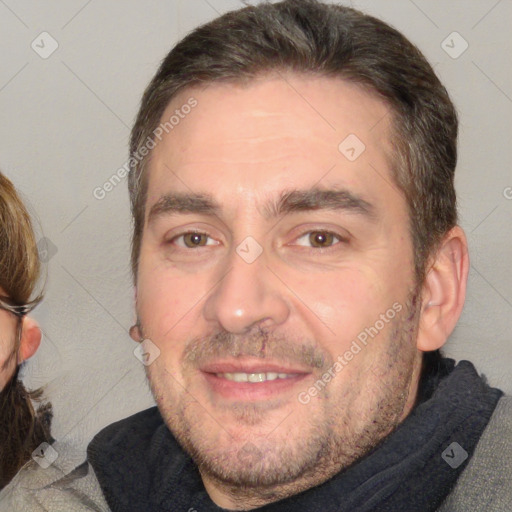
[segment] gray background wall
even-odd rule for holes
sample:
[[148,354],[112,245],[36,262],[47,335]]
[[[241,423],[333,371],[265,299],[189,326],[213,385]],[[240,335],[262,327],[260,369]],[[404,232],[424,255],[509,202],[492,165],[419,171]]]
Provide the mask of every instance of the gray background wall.
[[[25,381],[32,387],[44,384],[55,408],[54,437],[83,447],[101,426],[153,405],[141,363],[132,355],[136,345],[126,333],[133,320],[133,297],[128,264],[130,224],[126,183],[122,182],[99,201],[92,194],[126,162],[128,136],[143,89],[172,45],[194,27],[226,11],[243,6],[241,1],[227,0],[124,1],[84,0],[60,1],[0,0],[0,167],[15,183],[42,225],[38,236],[48,238],[48,276],[46,301],[34,312],[44,331],[42,347],[26,368]],[[512,393],[512,235],[512,167],[511,136],[512,130],[511,37],[512,1],[360,0],[351,5],[384,19],[405,33],[426,54],[450,92],[460,114],[460,156],[457,178],[461,223],[468,233],[472,262],[465,312],[447,347],[447,353],[457,359],[471,359],[494,385]]]

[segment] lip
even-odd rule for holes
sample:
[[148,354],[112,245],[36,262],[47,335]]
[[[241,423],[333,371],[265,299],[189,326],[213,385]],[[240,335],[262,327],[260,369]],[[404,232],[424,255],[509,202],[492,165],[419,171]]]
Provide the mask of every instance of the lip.
[[225,360],[217,361],[205,364],[200,367],[201,372],[214,374],[219,373],[262,373],[271,372],[293,374],[308,374],[312,372],[308,369],[297,366],[289,366],[282,363],[267,361],[256,358],[238,358],[235,360]]
[[[226,399],[242,401],[255,401],[276,398],[289,393],[312,372],[300,367],[292,367],[275,362],[258,360],[247,360],[219,361],[206,364],[199,369],[204,377],[208,387],[215,393]],[[255,383],[247,382],[236,382],[218,376],[215,374],[228,373],[268,373],[266,372],[283,373],[294,375],[288,378]]]

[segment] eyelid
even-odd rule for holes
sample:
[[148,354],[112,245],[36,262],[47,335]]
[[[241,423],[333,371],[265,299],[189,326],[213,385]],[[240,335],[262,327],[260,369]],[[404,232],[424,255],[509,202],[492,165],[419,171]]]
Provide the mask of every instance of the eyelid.
[[210,223],[202,221],[191,222],[177,223],[173,225],[175,227],[163,226],[162,232],[158,236],[164,244],[170,243],[174,239],[180,236],[191,233],[195,233],[204,235],[219,241],[224,239],[223,233],[214,225]]
[[[341,243],[349,243],[351,236],[347,233],[342,233],[338,230],[334,228],[319,226],[310,226],[306,227],[302,226],[302,228],[297,235],[294,236],[291,242],[284,244],[290,246],[294,245],[308,249],[312,249],[316,251],[322,250],[325,251],[335,248]],[[177,244],[175,241],[188,234],[197,234],[202,235],[208,238],[207,244],[203,246],[196,246],[195,250],[207,247],[218,246],[223,242],[219,238],[210,234],[209,230],[196,227],[184,228],[167,234],[164,238],[164,244],[172,244],[177,247],[188,250],[193,248],[188,247],[184,244]],[[316,247],[305,244],[297,244],[296,241],[312,233],[323,233],[332,235],[336,239],[331,246],[324,247]]]
[[306,247],[311,248],[317,250],[322,249],[326,250],[334,247],[340,243],[346,241],[340,234],[334,231],[322,229],[311,229],[304,232],[300,235],[294,238],[295,242],[313,233],[319,233],[332,235],[338,241],[333,241],[333,244],[325,247],[319,247],[309,246],[305,244],[295,244],[302,247]]
[[322,248],[303,245],[305,246],[299,246],[316,250],[328,250],[337,246],[341,243],[349,243],[351,239],[351,234],[344,229],[328,226],[321,226],[309,224],[292,230],[298,233],[292,237],[292,241],[284,245],[298,245],[295,242],[301,238],[312,233],[321,233],[330,234],[338,240],[330,246]]
[[172,243],[183,249],[192,249],[191,247],[187,247],[184,243],[183,245],[176,244],[176,240],[183,237],[188,234],[197,234],[202,235],[206,237],[210,240],[217,242],[213,244],[208,244],[208,243],[204,246],[198,246],[194,249],[196,250],[206,246],[219,245],[219,242],[213,237],[209,234],[207,232],[195,229],[188,229],[172,235],[172,237],[168,238],[167,243]]

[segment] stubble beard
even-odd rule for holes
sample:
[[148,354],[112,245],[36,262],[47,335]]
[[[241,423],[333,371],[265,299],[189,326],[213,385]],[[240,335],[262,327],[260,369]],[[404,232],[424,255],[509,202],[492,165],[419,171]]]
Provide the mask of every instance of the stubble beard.
[[[172,379],[165,369],[147,368],[150,386],[164,420],[176,439],[195,462],[203,478],[212,481],[244,511],[284,498],[320,484],[371,452],[403,419],[414,371],[414,364],[417,353],[415,340],[417,335],[419,291],[415,290],[410,296],[401,312],[389,324],[387,349],[378,365],[371,368],[361,368],[358,376],[361,387],[346,390],[341,397],[333,397],[328,384],[324,391],[323,407],[320,414],[310,414],[306,419],[307,405],[296,418],[303,423],[300,436],[291,440],[285,435],[279,439],[279,425],[269,434],[258,436],[251,435],[244,439],[233,439],[228,448],[219,449],[218,438],[208,435],[198,421],[197,407],[203,408],[194,398],[178,390],[172,391],[167,384]],[[264,422],[265,414],[281,406],[279,402],[270,401],[262,403],[236,403],[229,408],[230,417],[240,425],[253,428]],[[367,400],[365,410],[358,409],[358,400]],[[291,418],[283,418],[282,425],[288,425]]]

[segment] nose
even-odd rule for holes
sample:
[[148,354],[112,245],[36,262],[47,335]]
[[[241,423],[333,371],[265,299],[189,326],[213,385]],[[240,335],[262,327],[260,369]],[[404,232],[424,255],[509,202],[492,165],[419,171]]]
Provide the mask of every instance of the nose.
[[289,316],[290,311],[288,303],[285,298],[282,284],[267,266],[264,252],[254,261],[249,263],[240,254],[233,250],[226,264],[223,277],[204,303],[204,317],[210,322],[216,323],[225,330],[234,334],[242,334],[256,326],[270,328],[284,323]]

